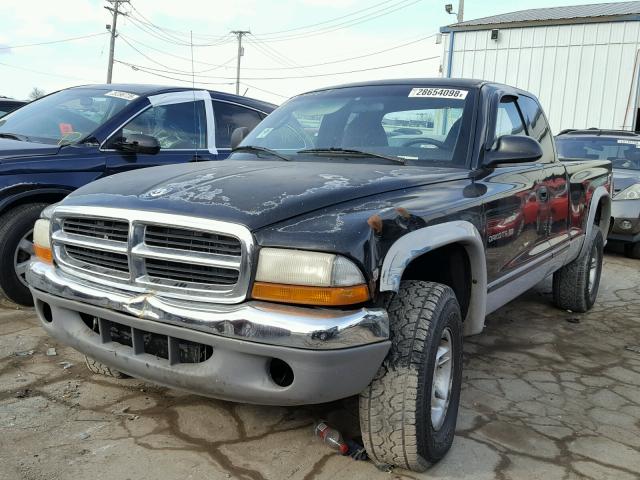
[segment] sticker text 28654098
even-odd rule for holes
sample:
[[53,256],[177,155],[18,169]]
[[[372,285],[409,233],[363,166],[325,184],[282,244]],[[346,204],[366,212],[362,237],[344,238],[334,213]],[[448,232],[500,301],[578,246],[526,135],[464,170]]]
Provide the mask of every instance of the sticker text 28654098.
[[410,92],[408,96],[411,97],[443,98],[461,99],[462,100],[466,98],[468,91],[464,90],[445,88],[413,88]]

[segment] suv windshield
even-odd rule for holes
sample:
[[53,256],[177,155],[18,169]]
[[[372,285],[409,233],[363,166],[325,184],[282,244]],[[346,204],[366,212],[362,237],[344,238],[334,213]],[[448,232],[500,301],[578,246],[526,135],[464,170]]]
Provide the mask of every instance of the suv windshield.
[[640,170],[640,137],[612,137],[590,136],[560,136],[556,138],[556,144],[559,157],[565,159],[592,159],[611,160],[613,168],[618,168],[636,170]]
[[75,88],[58,92],[31,103],[0,119],[0,136],[25,140],[39,143],[56,144],[60,145],[74,143],[86,137],[137,97],[133,94],[104,89]]
[[294,98],[272,113],[251,132],[241,144],[242,153],[235,153],[233,158],[243,158],[250,153],[262,158],[275,157],[276,153],[290,160],[311,161],[319,157],[353,161],[389,162],[459,167],[466,166],[474,91],[455,88],[423,87],[408,85],[379,85],[381,86],[347,87],[309,93]]

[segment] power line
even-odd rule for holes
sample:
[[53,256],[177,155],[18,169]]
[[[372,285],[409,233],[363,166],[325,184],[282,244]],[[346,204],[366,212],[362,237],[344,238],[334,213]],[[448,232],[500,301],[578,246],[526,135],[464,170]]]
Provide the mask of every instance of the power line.
[[[140,66],[136,65],[126,62],[115,59],[114,62],[130,67],[132,70],[137,71],[151,75],[184,83],[190,84],[194,83],[192,79],[183,79],[170,76],[159,73],[156,71],[150,71],[145,67]],[[201,85],[234,85],[236,82],[207,82],[197,81],[196,84]]]
[[391,2],[395,0],[385,0],[383,1],[348,14],[337,17],[324,21],[284,30],[270,32],[266,32],[260,35],[268,36],[269,35],[276,35],[284,33],[288,33],[294,31],[307,29],[315,27],[329,23],[349,17],[377,7],[384,4]]
[[283,98],[289,98],[289,96],[280,94],[275,92],[257,87],[253,85],[248,84],[245,82],[241,82],[241,84],[247,87],[252,88],[261,92],[277,96]]
[[[148,22],[144,22],[134,16],[128,13],[127,17],[131,20],[133,25],[140,30],[164,42],[176,45],[189,47],[192,45],[187,41],[185,41],[175,36],[164,33],[162,29],[154,24],[148,24]],[[228,33],[227,35],[223,36],[217,41],[210,43],[194,43],[193,47],[212,47],[219,46],[231,43],[232,39]]]
[[[175,33],[186,36],[186,33],[179,30],[169,28],[158,25],[153,22],[148,18],[141,13],[135,6],[131,5],[132,10],[144,20],[138,20],[163,32],[164,32],[168,35],[174,36],[171,34]],[[205,38],[215,38],[220,39],[228,37],[228,34],[221,35],[199,34],[195,32],[189,32],[190,37],[193,36]]]
[[296,34],[286,35],[274,37],[261,38],[265,42],[278,42],[295,40],[303,38],[307,38],[320,35],[323,35],[354,26],[382,17],[414,5],[424,0],[414,0],[407,3],[407,0],[401,0],[400,2],[359,17],[349,20],[348,21],[312,31]]
[[70,80],[78,80],[83,82],[94,83],[98,83],[94,81],[82,78],[64,75],[57,74],[49,72],[45,72],[24,67],[8,64],[0,61],[0,65],[7,67],[29,72],[41,75],[52,77],[57,77]]
[[[120,33],[120,37],[126,38],[131,42],[170,57],[182,60],[189,62],[191,61],[189,58],[173,54],[161,49],[156,48],[131,37],[127,33],[126,37],[124,34]],[[227,68],[227,64],[231,63],[236,58],[235,54],[232,58],[226,61],[221,64],[216,64],[208,62],[202,61],[194,60],[194,63],[204,65],[215,67],[207,70],[205,71],[210,71],[214,70],[218,68]]]
[[253,67],[254,68],[244,67],[248,70],[286,70],[317,67],[346,62],[374,56],[411,45],[412,45],[436,36],[438,34],[431,34],[417,39],[381,50],[343,59],[335,60],[313,64],[301,65],[294,67],[265,67],[263,68]]
[[[297,79],[314,78],[348,74],[372,71],[418,63],[441,58],[440,55],[429,57],[421,58],[404,62],[397,63],[347,71],[296,76],[276,77],[246,77],[245,80],[280,80]],[[122,61],[117,62],[143,71],[159,72],[160,70],[150,67],[134,64]],[[235,78],[231,77],[208,76],[198,75],[201,78],[212,78],[226,80],[235,80]]]
[[4,45],[0,46],[0,50],[14,49],[38,46],[43,46],[53,44],[75,41],[77,40],[107,35],[107,32],[103,32],[99,33],[91,34],[80,36],[67,38],[58,40],[43,42],[27,44],[16,45],[10,46]]

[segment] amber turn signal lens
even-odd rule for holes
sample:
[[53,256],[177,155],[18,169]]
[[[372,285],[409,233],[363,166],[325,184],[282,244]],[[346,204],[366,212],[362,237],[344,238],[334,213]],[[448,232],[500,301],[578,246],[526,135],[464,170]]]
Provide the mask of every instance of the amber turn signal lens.
[[255,282],[252,291],[252,298],[259,300],[287,303],[321,306],[337,306],[357,304],[369,300],[369,293],[367,285],[363,284],[345,287],[320,287],[304,286],[259,282]]
[[36,244],[34,244],[34,252],[36,257],[43,261],[47,263],[52,263],[52,254],[51,249],[40,246]]

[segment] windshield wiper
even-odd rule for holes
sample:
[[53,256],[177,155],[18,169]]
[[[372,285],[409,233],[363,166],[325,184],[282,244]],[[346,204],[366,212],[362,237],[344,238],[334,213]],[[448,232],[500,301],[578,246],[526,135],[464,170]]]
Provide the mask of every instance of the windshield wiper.
[[290,158],[277,152],[277,151],[264,147],[249,145],[245,145],[243,146],[239,146],[232,150],[232,154],[233,153],[241,151],[254,152],[260,152],[268,154],[276,157],[282,160],[287,161],[291,161]]
[[304,149],[297,152],[299,154],[316,154],[320,155],[327,154],[325,155],[338,154],[358,156],[363,156],[383,159],[404,165],[406,165],[406,161],[400,158],[382,155],[376,153],[363,151],[355,149],[348,149],[333,147],[328,148],[320,148]]
[[21,141],[28,141],[29,139],[27,136],[13,133],[0,133],[0,138],[4,138],[16,140]]

